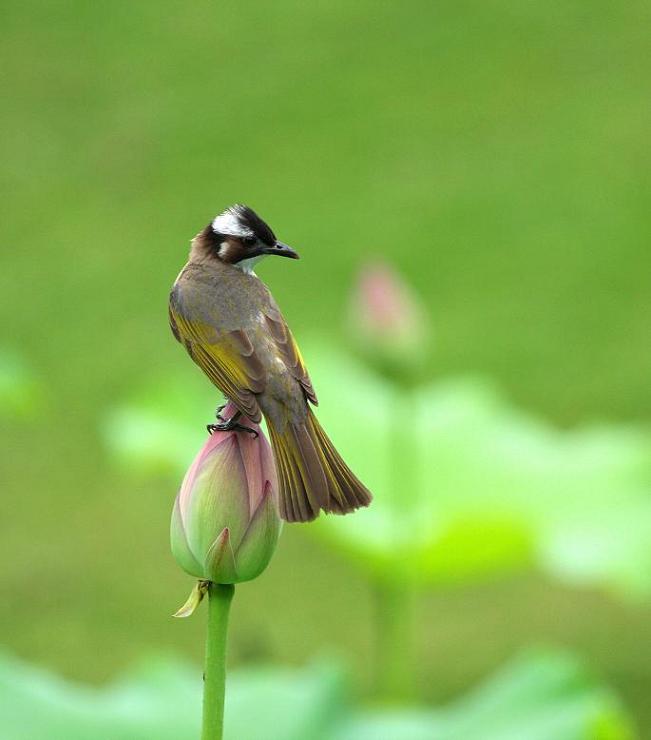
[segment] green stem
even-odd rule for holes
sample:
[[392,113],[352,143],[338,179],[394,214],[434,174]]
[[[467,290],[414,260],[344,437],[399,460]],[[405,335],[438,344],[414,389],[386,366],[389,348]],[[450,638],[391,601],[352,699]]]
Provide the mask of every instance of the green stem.
[[377,693],[382,699],[404,701],[414,699],[413,654],[412,636],[413,632],[413,615],[415,596],[412,588],[405,584],[384,582],[377,584],[377,665]]
[[211,583],[208,590],[209,602],[204,678],[203,721],[202,740],[221,740],[223,736],[223,727],[226,663],[226,646],[229,610],[234,592],[234,586]]
[[[415,698],[414,677],[414,612],[418,595],[413,584],[406,581],[378,580],[376,584],[377,644],[376,671],[376,692],[382,699],[404,701]],[[416,475],[417,463],[415,448],[416,438],[408,431],[390,429],[389,445],[392,450],[390,472],[393,491],[403,491],[407,485],[411,499],[419,494]],[[403,418],[411,418],[417,414],[417,408],[412,391],[403,393],[395,403],[401,405]]]

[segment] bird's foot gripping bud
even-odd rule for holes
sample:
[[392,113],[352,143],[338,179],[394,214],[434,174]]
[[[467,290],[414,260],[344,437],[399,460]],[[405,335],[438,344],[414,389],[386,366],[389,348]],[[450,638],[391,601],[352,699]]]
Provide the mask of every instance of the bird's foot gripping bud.
[[247,432],[253,435],[254,439],[258,437],[258,430],[238,423],[241,417],[241,413],[238,411],[225,421],[219,412],[226,406],[223,406],[218,408],[217,418],[221,421],[216,424],[208,424],[206,428],[211,435],[215,432],[225,432],[236,431]]
[[214,424],[208,424],[206,428],[209,434],[213,434],[217,432],[231,431],[246,432],[250,434],[255,438],[257,438],[259,433],[254,428],[245,426],[237,423],[233,424],[226,423]]

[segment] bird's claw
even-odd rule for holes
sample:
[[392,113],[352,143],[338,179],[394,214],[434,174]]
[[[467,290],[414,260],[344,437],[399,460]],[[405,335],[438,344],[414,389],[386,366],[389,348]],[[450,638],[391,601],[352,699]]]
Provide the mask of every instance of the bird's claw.
[[246,432],[251,433],[256,439],[259,435],[255,429],[240,424],[231,420],[222,421],[221,423],[215,424],[208,424],[206,427],[209,434],[211,435],[215,432],[229,432],[227,431]]

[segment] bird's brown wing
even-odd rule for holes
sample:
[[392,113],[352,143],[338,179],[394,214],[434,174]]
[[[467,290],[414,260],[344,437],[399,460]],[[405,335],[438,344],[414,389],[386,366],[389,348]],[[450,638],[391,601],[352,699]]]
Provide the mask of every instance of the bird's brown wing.
[[254,422],[258,423],[261,419],[261,413],[255,394],[263,392],[265,385],[265,371],[246,332],[242,330],[227,331],[218,329],[211,323],[191,318],[185,314],[181,304],[172,297],[169,308],[170,324],[175,336],[184,346],[194,361],[220,390],[235,404],[239,411]]
[[[194,361],[223,393],[232,400],[240,411],[254,422],[260,421],[262,415],[255,395],[264,392],[267,380],[265,367],[255,350],[255,335],[242,328],[234,330],[224,325],[223,316],[233,308],[219,305],[217,298],[207,306],[200,293],[186,284],[182,287],[176,284],[170,297],[170,325],[177,340],[183,344]],[[267,337],[271,337],[289,373],[301,386],[306,398],[316,406],[318,401],[299,349],[275,301],[264,285],[260,282],[258,290],[247,296],[248,306],[254,305],[265,318],[268,329]],[[235,312],[244,313],[243,308],[239,307]]]
[[264,311],[270,332],[290,374],[300,383],[307,398],[313,405],[318,405],[318,400],[302,356],[290,330],[273,298],[269,293],[269,302]]

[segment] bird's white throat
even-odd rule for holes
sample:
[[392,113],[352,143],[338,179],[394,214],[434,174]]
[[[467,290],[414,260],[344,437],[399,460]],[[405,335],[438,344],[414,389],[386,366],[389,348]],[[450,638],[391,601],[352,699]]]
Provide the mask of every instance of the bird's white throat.
[[249,274],[256,275],[253,269],[255,265],[263,259],[267,255],[258,255],[248,259],[240,260],[239,262],[235,263],[235,267],[239,268],[244,272]]

